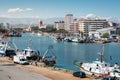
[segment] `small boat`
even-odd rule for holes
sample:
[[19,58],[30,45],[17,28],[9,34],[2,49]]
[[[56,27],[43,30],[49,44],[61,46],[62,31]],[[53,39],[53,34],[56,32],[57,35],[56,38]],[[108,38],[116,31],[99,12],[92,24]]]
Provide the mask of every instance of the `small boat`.
[[35,52],[32,48],[28,47],[23,50],[21,51],[23,52],[17,52],[17,55],[20,54],[24,55],[28,60],[36,60],[37,59],[37,55],[36,50]]
[[47,50],[45,52],[42,58],[42,62],[46,64],[44,65],[50,66],[54,66],[55,63],[56,65],[56,57],[52,50],[53,48],[53,46],[49,46]]
[[8,38],[9,36],[9,34],[7,33],[5,33],[1,36],[4,38]]
[[120,69],[115,69],[111,72],[110,73],[111,78],[112,77],[116,77],[120,78]]
[[[9,56],[10,57],[16,55],[16,52],[17,48],[15,44],[11,41],[8,41],[4,42],[6,41],[1,41],[0,44],[0,55],[5,56]],[[15,49],[10,45],[11,43],[15,48]]]
[[78,38],[73,38],[72,41],[73,42],[79,43],[80,41],[80,39]]
[[42,36],[42,33],[38,32],[37,34],[38,36]]
[[[120,71],[119,67],[112,66],[108,63],[103,60],[103,57],[104,53],[103,55],[104,51],[104,43],[103,46],[103,50],[100,54],[99,52],[100,58],[100,60],[97,60],[90,63],[88,62],[86,62],[74,61],[74,65],[78,67],[80,70],[81,71],[82,71],[89,75],[95,75],[96,77],[105,76],[113,76],[113,72],[114,73],[116,69],[120,72]],[[115,73],[114,76],[119,77],[117,75],[117,71],[115,76]],[[116,65],[118,66],[117,63]]]
[[38,55],[37,52],[30,47],[31,43],[31,39],[29,39],[28,43],[28,47],[24,49],[20,52],[19,50],[17,53],[17,55],[21,54],[25,56],[28,60],[36,60]]

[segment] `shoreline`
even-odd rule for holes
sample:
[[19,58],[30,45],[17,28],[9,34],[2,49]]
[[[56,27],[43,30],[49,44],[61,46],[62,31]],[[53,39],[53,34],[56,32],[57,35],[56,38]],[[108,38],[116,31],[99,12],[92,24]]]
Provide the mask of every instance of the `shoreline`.
[[[21,65],[17,64],[16,66],[21,69],[24,70],[35,73],[39,74],[51,79],[52,80],[93,80],[93,78],[81,78],[75,77],[72,75],[73,71],[69,71],[69,70],[62,69],[51,67],[38,66],[32,65]],[[11,60],[7,57],[0,57],[0,64],[9,64],[7,63],[12,64],[13,64],[13,61]],[[4,62],[1,62],[2,61]]]

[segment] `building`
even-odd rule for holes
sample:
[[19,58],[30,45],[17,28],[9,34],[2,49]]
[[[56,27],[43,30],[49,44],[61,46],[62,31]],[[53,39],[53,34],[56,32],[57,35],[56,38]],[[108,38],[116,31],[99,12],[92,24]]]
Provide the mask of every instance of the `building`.
[[46,25],[43,25],[43,21],[39,20],[38,24],[38,28],[41,29],[42,28],[46,28]]
[[108,33],[110,38],[116,35],[116,28],[111,27],[107,27],[107,28],[100,29],[95,31],[89,32],[89,36],[91,37],[95,37],[95,38],[99,39],[104,35],[102,34]]
[[64,26],[64,21],[57,21],[59,22],[54,22],[54,26],[57,30],[64,29],[65,29]]
[[43,22],[40,20],[39,19],[38,26],[40,29],[43,25]]
[[0,28],[9,29],[11,29],[11,24],[7,23],[0,23]]
[[108,25],[106,19],[79,19],[78,22],[79,27],[79,31],[85,33],[83,34],[88,34],[89,32],[98,30],[99,29],[106,28]]
[[115,27],[115,28],[119,26],[119,24],[114,22],[108,22],[108,26],[111,27]]
[[70,24],[70,32],[73,33],[79,33],[79,30],[78,21],[75,20],[74,22]]
[[70,30],[70,24],[73,23],[73,14],[66,14],[65,17],[64,22],[65,20],[65,30],[69,32]]

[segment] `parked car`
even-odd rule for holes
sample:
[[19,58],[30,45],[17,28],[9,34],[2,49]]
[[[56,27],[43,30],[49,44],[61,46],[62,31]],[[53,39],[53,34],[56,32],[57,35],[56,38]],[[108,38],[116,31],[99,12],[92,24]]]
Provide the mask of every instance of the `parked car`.
[[76,72],[75,73],[74,71],[73,76],[83,78],[87,77],[86,76],[86,74],[84,72],[80,71]]

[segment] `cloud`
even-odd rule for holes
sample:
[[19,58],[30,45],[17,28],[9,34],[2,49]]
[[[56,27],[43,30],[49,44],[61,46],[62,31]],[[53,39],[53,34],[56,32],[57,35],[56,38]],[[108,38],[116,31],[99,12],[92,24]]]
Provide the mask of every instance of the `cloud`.
[[28,11],[32,11],[32,9],[31,8],[27,8],[24,10]]
[[38,16],[32,16],[29,18],[41,18]]
[[20,9],[22,8],[10,8],[9,10],[8,8],[8,13],[14,13],[21,12],[32,11],[32,9],[30,8]]
[[10,17],[8,15],[4,15],[0,14],[0,18],[5,18],[8,17],[6,18]]
[[93,18],[97,16],[91,13],[89,14],[88,15],[87,13],[86,18]]

